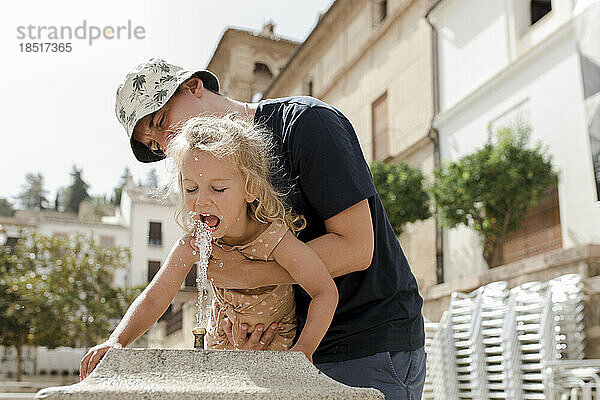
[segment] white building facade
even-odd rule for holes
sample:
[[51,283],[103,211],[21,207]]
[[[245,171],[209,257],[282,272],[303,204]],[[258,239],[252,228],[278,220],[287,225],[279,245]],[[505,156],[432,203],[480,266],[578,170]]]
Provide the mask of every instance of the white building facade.
[[[541,1],[519,0],[442,0],[430,11],[428,18],[435,30],[438,85],[438,111],[432,123],[439,135],[441,161],[454,161],[477,150],[494,137],[494,129],[519,120],[528,123],[532,127],[531,144],[542,142],[551,157],[558,179],[559,227],[553,232],[545,232],[546,240],[558,240],[557,247],[568,248],[583,244],[600,243],[600,211],[593,157],[593,133],[590,123],[590,94],[585,92],[582,70],[582,48],[597,47],[596,55],[600,55],[600,37],[590,43],[587,39],[600,6],[598,1],[554,0]],[[483,257],[479,238],[474,231],[464,227],[444,231],[444,282],[481,274],[489,269]]]
[[[0,228],[7,244],[14,244],[17,240],[21,229],[32,230],[45,235],[59,235],[67,238],[78,233],[92,237],[101,247],[108,248],[118,245],[129,248],[132,254],[128,268],[115,270],[114,285],[119,287],[141,285],[150,282],[166,258],[173,244],[182,234],[182,230],[175,222],[174,216],[177,202],[177,195],[165,199],[156,198],[148,194],[144,188],[135,186],[130,179],[123,189],[120,206],[116,210],[116,215],[102,218],[102,222],[81,219],[74,215],[46,210],[42,211],[18,211],[14,218],[0,217]],[[87,349],[58,348],[49,350],[44,347],[35,348],[27,345],[22,355],[22,372],[31,375],[69,375],[78,373],[80,360]],[[15,376],[17,366],[15,349],[0,346],[0,376]],[[193,307],[193,287],[185,287],[195,285],[195,272],[182,285],[182,294],[177,298],[185,297]],[[188,314],[190,319],[189,324],[193,324],[193,312]],[[145,339],[134,346],[143,346],[147,343]],[[185,331],[191,336],[191,327]]]
[[127,245],[131,251],[131,260],[125,282],[125,286],[136,286],[149,282],[167,256],[173,244],[182,234],[182,230],[176,223],[174,219],[177,201],[176,196],[165,198],[148,194],[144,188],[135,187],[130,180],[123,188],[120,205],[115,216],[103,218],[103,224],[113,224],[124,227],[127,232]]

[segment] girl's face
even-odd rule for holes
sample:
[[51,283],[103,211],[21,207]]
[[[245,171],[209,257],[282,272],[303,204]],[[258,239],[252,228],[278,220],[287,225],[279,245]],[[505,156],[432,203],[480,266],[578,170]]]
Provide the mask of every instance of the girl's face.
[[187,210],[196,212],[197,216],[210,226],[214,238],[222,238],[230,244],[236,244],[245,239],[249,221],[247,210],[248,203],[254,201],[255,197],[245,192],[245,185],[240,172],[225,159],[220,159],[208,153],[196,150],[191,150],[184,156],[181,173],[184,201]]

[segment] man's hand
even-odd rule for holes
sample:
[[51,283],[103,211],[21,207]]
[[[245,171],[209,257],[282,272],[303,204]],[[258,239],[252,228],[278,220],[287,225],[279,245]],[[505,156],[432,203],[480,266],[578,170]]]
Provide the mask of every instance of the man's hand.
[[248,336],[247,331],[248,327],[247,324],[241,324],[241,329],[234,338],[232,330],[232,324],[227,317],[222,322],[222,327],[226,334],[230,343],[232,343],[237,350],[265,350],[272,341],[278,329],[280,328],[281,324],[273,323],[267,330],[263,332],[264,328],[263,324],[257,324],[254,330],[250,336]]

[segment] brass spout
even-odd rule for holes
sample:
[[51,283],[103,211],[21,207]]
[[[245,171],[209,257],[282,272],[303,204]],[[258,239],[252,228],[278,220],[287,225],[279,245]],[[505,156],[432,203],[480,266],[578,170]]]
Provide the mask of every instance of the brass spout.
[[201,327],[193,327],[192,332],[195,338],[194,343],[194,348],[199,349],[204,349],[204,337],[206,333],[206,329]]

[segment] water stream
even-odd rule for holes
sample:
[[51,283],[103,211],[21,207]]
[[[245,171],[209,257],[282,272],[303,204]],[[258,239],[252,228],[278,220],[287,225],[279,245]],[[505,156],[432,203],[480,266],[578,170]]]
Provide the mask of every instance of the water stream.
[[209,290],[210,285],[208,281],[207,272],[208,264],[212,250],[212,231],[208,225],[196,217],[198,215],[191,210],[188,214],[193,222],[193,239],[194,255],[199,255],[199,261],[196,262],[197,272],[196,284],[198,293],[196,303],[197,311],[195,317],[195,328],[207,328],[209,324],[211,313],[211,306],[209,300]]

